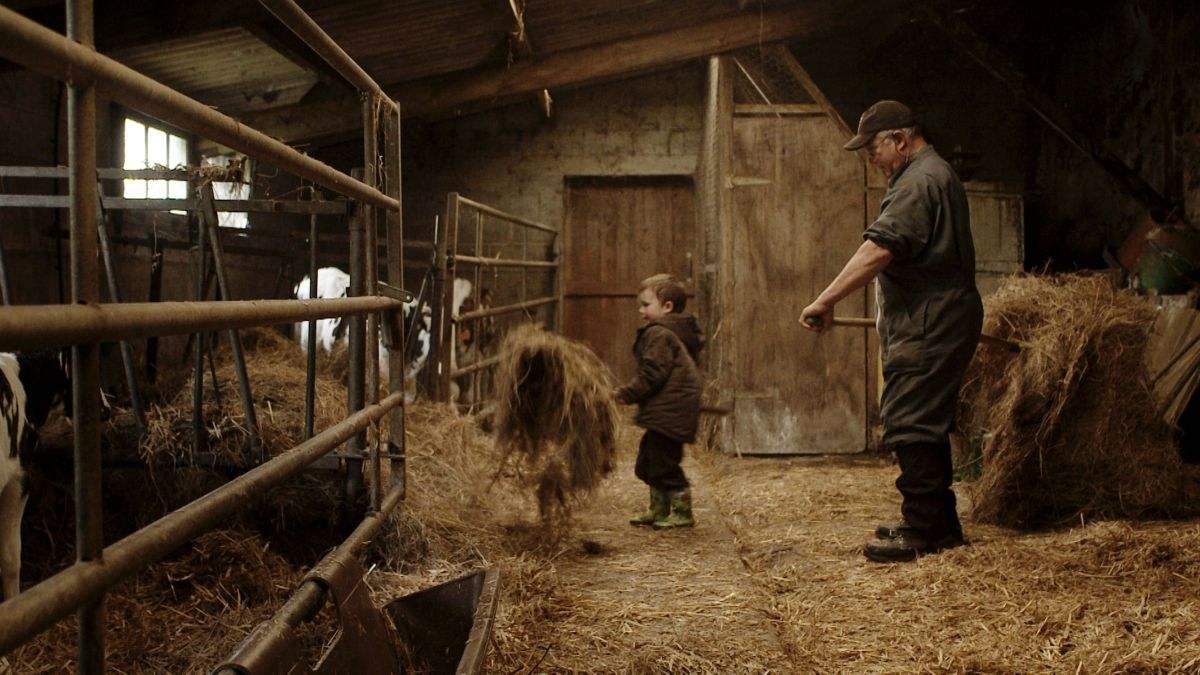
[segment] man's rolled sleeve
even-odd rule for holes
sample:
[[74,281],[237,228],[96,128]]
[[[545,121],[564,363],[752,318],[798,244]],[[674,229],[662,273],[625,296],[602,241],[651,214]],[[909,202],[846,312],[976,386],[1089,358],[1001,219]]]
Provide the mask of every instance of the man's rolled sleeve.
[[864,231],[863,238],[891,252],[897,261],[908,260],[919,255],[928,244],[932,231],[935,204],[926,187],[918,182],[899,183],[891,189],[882,202],[880,216]]

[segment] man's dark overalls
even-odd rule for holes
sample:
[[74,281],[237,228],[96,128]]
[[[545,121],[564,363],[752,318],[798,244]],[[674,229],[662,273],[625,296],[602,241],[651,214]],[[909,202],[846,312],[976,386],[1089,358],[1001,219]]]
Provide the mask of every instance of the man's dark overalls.
[[932,542],[950,535],[963,538],[951,486],[953,473],[949,440],[962,379],[978,342],[982,326],[983,306],[975,284],[975,260],[967,198],[962,184],[947,163],[928,145],[890,179],[879,217],[864,233],[865,238],[890,251],[895,257],[878,276],[879,329],[885,383],[881,405],[885,444],[896,452],[902,472],[895,484],[903,496],[902,513],[907,525]]

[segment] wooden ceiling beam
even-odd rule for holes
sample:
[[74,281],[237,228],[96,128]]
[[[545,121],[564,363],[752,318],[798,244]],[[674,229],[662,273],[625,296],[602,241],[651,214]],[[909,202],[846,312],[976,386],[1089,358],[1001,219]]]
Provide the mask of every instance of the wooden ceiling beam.
[[[546,54],[505,67],[423,79],[386,87],[400,103],[406,117],[432,117],[467,109],[476,110],[491,103],[507,103],[514,96],[628,76],[748,46],[808,36],[854,20],[848,13],[807,4],[728,16],[693,25],[604,44]],[[246,124],[288,142],[335,136],[359,129],[361,123],[358,100],[341,98],[243,115]]]

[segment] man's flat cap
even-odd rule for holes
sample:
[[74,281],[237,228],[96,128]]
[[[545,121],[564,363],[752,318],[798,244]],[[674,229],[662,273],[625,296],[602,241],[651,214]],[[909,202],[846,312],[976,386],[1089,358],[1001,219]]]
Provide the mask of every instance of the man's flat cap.
[[912,110],[900,102],[891,100],[883,100],[874,104],[863,113],[859,120],[857,134],[843,146],[847,150],[858,150],[867,144],[878,132],[887,130],[904,128],[915,125],[916,120]]

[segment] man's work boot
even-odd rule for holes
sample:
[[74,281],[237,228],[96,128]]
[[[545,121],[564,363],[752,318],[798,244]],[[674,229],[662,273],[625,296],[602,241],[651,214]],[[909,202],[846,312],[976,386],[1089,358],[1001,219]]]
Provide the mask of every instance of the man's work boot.
[[655,530],[688,527],[694,527],[694,522],[690,489],[685,489],[678,491],[670,492],[670,516],[654,521],[652,525]]
[[911,529],[899,531],[898,536],[888,539],[875,539],[864,546],[864,556],[872,561],[884,563],[912,561],[921,556],[928,555],[966,544],[964,540],[952,534],[933,539]]
[[659,520],[666,519],[670,512],[670,501],[666,492],[651,487],[650,492],[650,506],[647,512],[630,519],[630,524],[636,526],[650,526]]
[[902,520],[898,522],[878,525],[874,532],[876,538],[882,540],[894,539],[907,532],[913,531],[906,521]]

